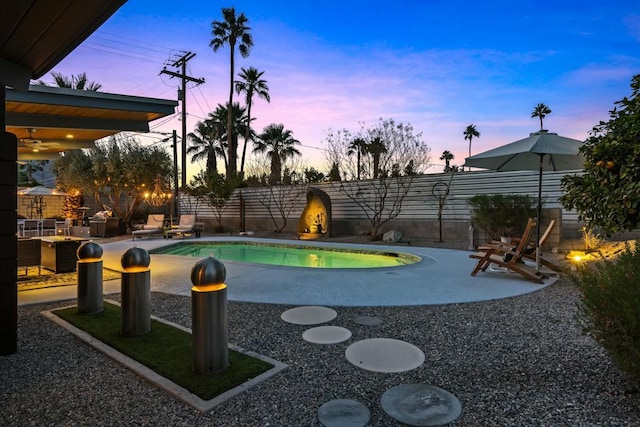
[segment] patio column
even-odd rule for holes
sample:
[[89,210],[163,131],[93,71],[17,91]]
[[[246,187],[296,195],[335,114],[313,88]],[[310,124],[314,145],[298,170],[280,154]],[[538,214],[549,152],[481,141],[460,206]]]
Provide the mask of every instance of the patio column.
[[17,226],[16,212],[17,206],[17,139],[16,135],[6,132],[5,107],[5,86],[0,84],[0,247],[4,248],[0,253],[0,356],[13,354],[17,352],[17,240],[16,236]]

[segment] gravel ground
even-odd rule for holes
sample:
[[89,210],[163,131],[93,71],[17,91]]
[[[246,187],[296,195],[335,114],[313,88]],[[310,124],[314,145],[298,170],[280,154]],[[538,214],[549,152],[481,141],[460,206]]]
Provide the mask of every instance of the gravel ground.
[[[163,425],[260,426],[318,426],[317,409],[325,402],[338,398],[358,400],[371,410],[371,426],[398,426],[380,407],[380,398],[387,389],[403,383],[427,383],[446,389],[458,397],[463,405],[463,414],[453,425],[462,426],[640,426],[640,391],[615,365],[600,346],[582,333],[575,319],[578,292],[568,279],[561,279],[553,285],[528,295],[480,303],[409,307],[334,307],[339,316],[327,325],[343,326],[354,333],[347,343],[322,346],[304,342],[300,336],[309,327],[289,324],[280,320],[280,314],[293,306],[229,302],[229,338],[232,343],[288,364],[289,368],[205,414],[201,414],[136,376],[43,317],[40,311],[66,305],[71,302],[19,307],[19,352],[15,355],[0,357],[0,421],[5,426],[52,425],[99,425],[158,426]],[[361,370],[345,360],[344,351],[349,344],[362,339],[380,337],[400,339],[414,344],[425,353],[426,361],[420,368],[404,373],[384,374]],[[190,298],[153,292],[151,314],[190,327]],[[360,326],[352,320],[364,315],[381,317],[383,324],[376,326]]]

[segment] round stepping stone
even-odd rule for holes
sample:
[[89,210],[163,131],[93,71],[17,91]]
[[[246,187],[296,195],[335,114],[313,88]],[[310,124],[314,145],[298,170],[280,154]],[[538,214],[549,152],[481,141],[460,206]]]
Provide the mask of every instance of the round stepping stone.
[[435,386],[423,384],[402,384],[388,390],[381,396],[381,405],[386,414],[403,424],[414,426],[439,426],[451,423],[459,417],[462,411],[462,406],[457,397],[445,390]]
[[324,323],[334,319],[338,315],[335,311],[327,307],[317,306],[301,306],[286,311],[281,314],[281,319],[286,322],[301,325],[310,325]]
[[345,352],[345,356],[349,362],[363,369],[376,372],[392,373],[408,371],[416,368],[423,364],[425,360],[425,355],[419,348],[409,343],[400,340],[384,338],[374,338],[359,341],[349,346]]
[[382,321],[380,318],[371,316],[362,316],[354,318],[354,322],[357,324],[367,326],[374,326],[378,325],[382,323]]
[[347,399],[338,399],[325,402],[318,410],[318,419],[322,426],[329,427],[355,427],[366,426],[370,419],[370,412],[366,406],[359,402]]
[[316,344],[333,344],[346,341],[351,338],[352,334],[348,329],[336,326],[319,326],[308,330],[303,333],[302,337],[305,341]]

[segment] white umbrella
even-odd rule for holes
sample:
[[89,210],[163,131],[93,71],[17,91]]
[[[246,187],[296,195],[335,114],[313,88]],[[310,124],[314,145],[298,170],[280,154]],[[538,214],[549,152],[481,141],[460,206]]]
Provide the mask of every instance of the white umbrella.
[[18,195],[29,196],[64,196],[69,195],[62,191],[42,186],[36,186],[34,187],[28,187],[20,189],[17,192]]
[[529,137],[514,142],[470,157],[466,158],[464,166],[482,168],[500,171],[535,170],[539,170],[538,198],[537,215],[536,267],[539,271],[540,265],[540,250],[539,246],[540,234],[540,223],[542,204],[542,171],[576,170],[582,169],[585,159],[578,151],[584,142],[564,137],[543,130],[538,132],[531,133]]

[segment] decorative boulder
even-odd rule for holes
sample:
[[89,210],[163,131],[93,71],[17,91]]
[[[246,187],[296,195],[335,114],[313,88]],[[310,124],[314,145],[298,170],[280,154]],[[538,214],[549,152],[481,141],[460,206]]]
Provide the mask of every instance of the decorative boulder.
[[392,230],[385,233],[384,234],[382,240],[387,243],[394,243],[399,242],[402,238],[402,233],[398,231]]

